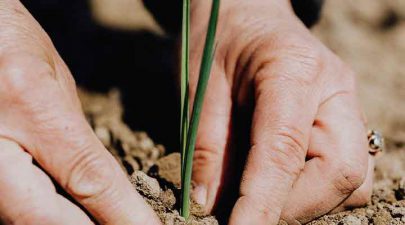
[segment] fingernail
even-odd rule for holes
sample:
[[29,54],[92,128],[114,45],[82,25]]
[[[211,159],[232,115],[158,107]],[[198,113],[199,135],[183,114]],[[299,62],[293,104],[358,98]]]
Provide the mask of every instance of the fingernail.
[[193,199],[199,204],[203,206],[205,206],[207,202],[207,188],[203,185],[199,185],[195,187],[193,193]]

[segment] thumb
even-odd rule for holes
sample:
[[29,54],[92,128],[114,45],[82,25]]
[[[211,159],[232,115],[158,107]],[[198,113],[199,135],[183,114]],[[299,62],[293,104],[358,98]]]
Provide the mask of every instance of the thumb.
[[[206,211],[212,210],[220,185],[223,168],[224,155],[228,140],[231,114],[231,92],[225,74],[219,71],[215,64],[213,67],[213,73],[210,79],[205,97],[198,131],[194,158],[193,175],[193,179],[195,186],[193,193],[194,200],[201,205],[203,205]],[[190,94],[192,100],[194,98],[198,76],[192,76],[190,79]]]

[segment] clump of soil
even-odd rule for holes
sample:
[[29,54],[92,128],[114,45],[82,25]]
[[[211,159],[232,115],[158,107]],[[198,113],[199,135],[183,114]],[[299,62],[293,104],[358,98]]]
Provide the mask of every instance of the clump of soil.
[[344,0],[336,1],[330,0],[326,2],[321,21],[314,29],[314,33],[331,49],[353,68],[358,75],[359,95],[368,119],[369,127],[382,131],[387,141],[387,152],[376,159],[375,180],[372,200],[367,207],[323,217],[309,225],[365,225],[369,224],[380,225],[388,225],[405,224],[405,205],[404,192],[405,170],[405,119],[404,114],[405,106],[403,102],[405,95],[404,57],[405,53],[405,1],[377,0],[372,1],[366,0]]
[[[375,180],[372,201],[365,207],[323,217],[309,223],[311,225],[405,225],[405,119],[404,115],[405,107],[403,103],[405,96],[404,62],[405,52],[405,1],[385,0],[346,0],[334,1],[330,0],[326,2],[323,17],[319,25],[314,29],[314,33],[330,48],[344,60],[352,66],[359,75],[359,90],[360,98],[369,119],[369,127],[381,130],[385,136],[388,145],[386,153],[376,159]],[[81,92],[80,95],[85,113],[99,138],[115,157],[126,172],[134,186],[154,209],[165,224],[186,224],[177,211],[180,180],[180,161],[178,153],[166,156],[163,146],[155,144],[145,132],[132,132],[122,120],[122,109],[117,90],[106,95],[100,95]],[[193,218],[189,224],[219,224],[213,217],[203,215],[196,204],[193,208]]]
[[[175,153],[165,156],[165,151],[163,147],[154,143],[144,132],[133,132],[121,119],[123,110],[119,100],[119,95],[117,91],[112,91],[107,95],[88,93],[80,90],[80,95],[85,113],[97,135],[116,158],[128,175],[134,187],[154,209],[165,225],[181,225],[186,223],[177,210],[179,202],[180,174],[180,155]],[[405,224],[405,142],[388,139],[387,152],[377,159],[374,189],[372,200],[368,206],[332,215],[328,215],[310,223],[310,225],[394,225]],[[192,219],[186,224],[201,225],[214,225],[218,224],[214,217],[205,215],[197,204],[193,204],[192,211]]]
[[192,204],[191,213],[191,218],[186,222],[184,218],[180,216],[178,211],[180,183],[180,153],[174,153],[164,157],[165,150],[163,146],[157,145],[143,132],[133,132],[122,120],[122,116],[123,110],[119,98],[119,92],[114,90],[106,95],[79,91],[79,95],[82,102],[84,112],[88,120],[92,126],[97,136],[117,160],[123,169],[128,175],[129,179],[136,189],[152,207],[165,225],[218,225],[217,221],[213,216],[205,215],[200,206],[194,203]]
[[[155,173],[158,177],[157,179],[151,177],[141,171],[136,171],[130,176],[130,180],[138,192],[141,193],[156,212],[164,224],[173,225],[181,224],[204,225],[217,225],[218,223],[214,217],[205,215],[201,207],[194,203],[193,202],[191,211],[192,215],[190,220],[186,222],[184,218],[180,216],[177,210],[176,199],[178,199],[179,185],[175,183],[180,179],[180,158],[180,154],[176,153],[161,158],[156,164]],[[173,169],[172,166],[178,167]],[[165,169],[169,168],[169,170]]]
[[135,171],[140,170],[146,173],[164,154],[165,150],[163,146],[155,144],[148,136],[145,132],[134,132],[122,121],[123,109],[120,100],[120,96],[118,90],[112,90],[106,95],[90,93],[82,91],[79,92],[79,96],[81,100],[86,117],[90,123],[98,137],[113,155],[128,174],[131,174]]

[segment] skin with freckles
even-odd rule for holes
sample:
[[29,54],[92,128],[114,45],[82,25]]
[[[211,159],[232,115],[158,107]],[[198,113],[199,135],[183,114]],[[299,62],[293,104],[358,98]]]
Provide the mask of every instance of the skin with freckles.
[[[236,182],[241,186],[229,220],[230,225],[246,225],[277,224],[280,218],[291,224],[304,223],[325,214],[366,204],[371,195],[374,160],[368,153],[367,135],[363,114],[357,102],[355,80],[353,72],[327,48],[321,44],[299,20],[294,14],[289,2],[285,0],[253,0],[247,1],[223,0],[218,27],[218,47],[206,96],[199,130],[194,163],[193,178],[195,182],[194,199],[205,206],[207,212],[221,207],[221,194],[227,193],[238,186],[229,184],[233,173],[232,168],[244,167],[241,179]],[[194,95],[206,26],[200,26],[209,13],[210,1],[192,0],[191,46],[191,95]],[[242,137],[249,142],[246,163],[230,161],[231,157],[240,153],[232,144],[234,133],[241,133],[236,128],[238,111],[244,110],[252,111],[252,117],[242,119],[251,121],[250,133]]]

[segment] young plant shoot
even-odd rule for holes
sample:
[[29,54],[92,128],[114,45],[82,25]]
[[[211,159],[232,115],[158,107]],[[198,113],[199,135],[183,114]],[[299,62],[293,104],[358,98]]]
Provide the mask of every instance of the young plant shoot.
[[189,108],[188,104],[189,98],[189,45],[190,21],[190,0],[183,0],[182,44],[181,81],[181,128],[180,135],[181,143],[181,178],[182,182],[181,199],[181,215],[187,219],[190,214],[190,200],[191,180],[194,152],[198,127],[203,104],[204,96],[207,87],[215,52],[215,38],[220,4],[220,0],[213,0],[211,10],[206,37],[204,49],[199,73],[199,77],[192,110],[191,118],[189,118]]

